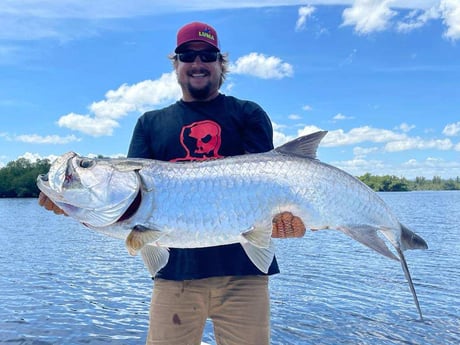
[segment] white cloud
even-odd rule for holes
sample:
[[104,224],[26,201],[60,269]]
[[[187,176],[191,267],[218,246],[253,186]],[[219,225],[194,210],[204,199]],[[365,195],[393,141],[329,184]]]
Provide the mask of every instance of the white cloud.
[[148,0],[113,0],[109,2],[89,0],[20,0],[1,0],[0,5],[0,21],[2,25],[0,32],[0,39],[13,40],[26,40],[53,39],[61,41],[96,35],[103,30],[112,30],[115,26],[107,23],[120,19],[130,19],[142,16],[156,16],[168,13],[206,11],[224,9],[255,8],[301,5],[295,28],[302,29],[315,8],[334,5],[349,6],[343,13],[344,25],[354,26],[357,33],[364,34],[385,29],[389,21],[396,14],[395,9],[403,9],[422,10],[426,12],[408,17],[405,23],[399,23],[399,31],[411,30],[424,24],[429,17],[429,10],[435,8],[441,10],[443,21],[447,28],[444,37],[455,40],[460,38],[459,18],[458,14],[460,3],[456,0],[310,0],[307,7],[304,0],[285,0],[263,1],[239,0],[204,1],[200,0],[173,0],[160,2]]
[[[390,130],[375,128],[368,126],[354,128],[347,132],[342,129],[329,131],[327,136],[322,141],[322,146],[327,147],[337,147],[351,145],[355,145],[366,142],[385,144],[381,150],[388,152],[393,152],[411,150],[415,149],[420,150],[434,149],[444,151],[454,149],[453,143],[448,139],[423,139],[419,137],[410,137],[405,134],[394,132]],[[321,129],[315,126],[307,126],[298,132],[299,137]]]
[[70,113],[63,116],[58,120],[58,126],[67,128],[87,134],[95,137],[112,135],[114,129],[119,126],[118,120],[132,112],[136,111],[140,113],[152,108],[180,98],[180,88],[178,85],[175,72],[163,74],[158,80],[147,80],[131,85],[123,84],[118,89],[108,91],[103,100],[92,103],[89,108],[91,114],[82,114]]
[[368,34],[377,31],[384,31],[388,26],[390,21],[396,14],[396,12],[390,9],[391,0],[356,0],[353,4],[353,6],[344,10],[342,15],[343,19],[342,25],[347,26],[354,26],[354,30],[359,34]]
[[396,27],[397,31],[402,32],[409,32],[413,30],[421,27],[425,25],[429,21],[435,19],[440,19],[440,12],[438,7],[434,6],[424,11],[418,10],[413,10],[406,16],[404,20],[397,23]]
[[357,147],[353,148],[353,155],[357,158],[363,158],[371,153],[373,153],[378,151],[380,150],[376,147],[362,148],[364,147]]
[[448,139],[434,139],[426,140],[419,137],[415,137],[411,138],[406,138],[403,140],[399,140],[388,142],[385,146],[385,151],[390,152],[404,151],[409,150],[417,149],[419,150],[432,149],[443,150],[441,151],[449,150],[453,148],[452,142]]
[[[312,125],[309,125],[297,131],[299,132],[297,133],[299,137],[302,136],[310,134],[318,131],[322,131],[322,129],[316,126]],[[324,141],[327,136],[328,138],[330,131],[322,141],[322,144]]]
[[342,129],[331,131],[329,133],[323,140],[324,146],[334,147],[339,146],[359,144],[359,143],[366,142],[383,143],[396,140],[403,140],[408,137],[404,134],[396,133],[390,130],[375,128],[368,126],[364,126],[362,127],[354,128],[347,132]]
[[417,126],[413,125],[410,125],[406,123],[403,123],[401,124],[396,128],[399,129],[404,132],[408,132],[415,128]]
[[236,62],[230,66],[230,72],[237,74],[245,74],[265,79],[281,79],[287,77],[291,77],[293,74],[293,66],[283,61],[279,58],[274,56],[267,56],[263,54],[253,52],[245,56],[238,58]]
[[48,157],[43,157],[40,155],[36,153],[33,153],[27,152],[21,156],[17,157],[19,158],[23,158],[30,161],[30,162],[34,162],[38,160],[45,159],[49,159],[50,162],[53,162],[59,156],[54,155],[46,156]]
[[90,107],[90,110],[99,117],[106,117],[116,119],[124,116],[128,113],[135,111],[143,112],[149,107],[165,103],[173,99],[178,99],[180,96],[180,88],[177,81],[175,72],[163,74],[158,80],[147,80],[131,85],[123,84],[116,90],[111,90],[106,93],[105,100],[93,103]]
[[63,137],[56,135],[52,135],[42,136],[34,134],[29,135],[19,135],[10,139],[12,140],[20,142],[36,144],[65,144],[73,142],[77,142],[81,140],[73,135]]
[[444,129],[443,130],[443,134],[449,136],[455,136],[460,134],[460,121],[458,122],[446,125]]
[[313,109],[313,107],[309,105],[304,105],[302,108],[302,110],[307,111],[312,111]]
[[312,15],[315,10],[316,9],[312,6],[303,6],[299,8],[298,13],[299,16],[297,20],[295,30],[298,31],[305,29],[307,19]]
[[300,115],[296,114],[290,114],[289,116],[288,114],[288,119],[293,120],[299,120],[303,118]]
[[440,5],[440,10],[442,14],[444,24],[447,26],[447,30],[444,33],[444,37],[453,40],[460,39],[460,1],[456,0],[441,0]]
[[343,115],[342,113],[339,113],[333,117],[333,119],[334,121],[345,120],[353,119],[353,117]]
[[63,116],[58,120],[58,126],[68,128],[72,130],[77,131],[96,137],[103,136],[112,135],[114,128],[119,126],[118,122],[109,118],[101,117],[92,117],[89,115],[83,115],[74,113],[70,113]]

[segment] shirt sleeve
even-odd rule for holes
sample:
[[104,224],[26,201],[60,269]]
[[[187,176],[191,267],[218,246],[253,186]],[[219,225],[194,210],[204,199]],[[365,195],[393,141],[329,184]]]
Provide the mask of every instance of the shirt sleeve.
[[273,130],[271,122],[266,112],[257,104],[253,102],[249,102],[246,106],[245,112],[247,112],[244,129],[244,148],[246,153],[256,153],[269,151],[273,149]]
[[128,158],[154,158],[152,153],[150,149],[149,137],[144,128],[143,123],[143,119],[142,117],[138,119],[134,129],[129,147],[128,154]]

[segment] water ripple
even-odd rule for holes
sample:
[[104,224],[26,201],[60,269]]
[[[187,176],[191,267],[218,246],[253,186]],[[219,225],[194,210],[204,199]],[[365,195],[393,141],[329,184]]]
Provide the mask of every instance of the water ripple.
[[[411,251],[406,254],[425,319],[421,322],[399,263],[376,254],[340,233],[331,230],[309,233],[302,239],[276,241],[278,259],[282,273],[271,278],[272,345],[304,344],[421,345],[429,344],[460,345],[460,298],[457,290],[460,285],[460,217],[460,192],[417,192],[413,193],[386,193],[382,195],[404,224],[415,230],[427,240],[430,249],[426,251]],[[58,217],[37,207],[35,199],[0,199],[0,241],[3,245],[0,254],[0,343],[14,345],[45,345],[64,344],[119,345],[144,344],[148,325],[148,314],[152,282],[140,259],[128,256],[123,243],[89,231],[66,217]],[[212,325],[207,322],[203,341],[213,345]]]

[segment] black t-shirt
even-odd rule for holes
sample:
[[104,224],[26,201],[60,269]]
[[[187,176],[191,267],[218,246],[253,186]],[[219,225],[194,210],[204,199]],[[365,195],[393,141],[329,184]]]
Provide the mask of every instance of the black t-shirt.
[[[205,102],[189,102],[179,101],[163,109],[146,112],[137,121],[129,147],[128,158],[147,158],[173,162],[201,160],[252,153],[265,152],[273,149],[273,131],[269,118],[262,108],[255,103],[220,94],[216,99]],[[263,274],[248,258],[240,244],[232,244],[213,247],[185,249],[171,248],[168,264],[158,272],[156,276],[163,279],[178,280],[198,279],[219,276],[259,275]],[[275,258],[268,271],[268,275],[278,273],[279,269]]]

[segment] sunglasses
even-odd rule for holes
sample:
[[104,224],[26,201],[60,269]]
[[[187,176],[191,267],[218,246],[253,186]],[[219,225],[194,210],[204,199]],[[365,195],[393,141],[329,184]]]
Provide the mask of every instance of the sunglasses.
[[197,56],[199,56],[202,62],[206,63],[210,62],[214,62],[220,57],[220,53],[219,52],[203,50],[199,51],[189,50],[191,51],[187,51],[180,53],[176,55],[179,59],[182,62],[189,63],[194,62]]

